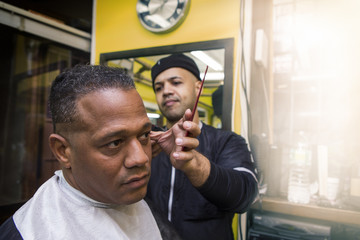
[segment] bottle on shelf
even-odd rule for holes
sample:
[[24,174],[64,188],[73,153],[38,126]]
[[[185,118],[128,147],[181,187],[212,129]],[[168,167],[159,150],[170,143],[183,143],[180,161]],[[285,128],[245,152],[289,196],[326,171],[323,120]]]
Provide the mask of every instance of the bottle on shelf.
[[288,201],[295,203],[306,204],[310,202],[310,181],[311,159],[311,152],[307,146],[300,142],[296,148],[291,149],[290,154],[290,164],[288,184]]

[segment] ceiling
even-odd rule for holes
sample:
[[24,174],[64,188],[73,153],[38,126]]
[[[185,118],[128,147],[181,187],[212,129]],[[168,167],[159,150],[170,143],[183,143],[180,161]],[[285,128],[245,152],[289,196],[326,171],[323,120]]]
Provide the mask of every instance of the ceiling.
[[[65,24],[84,31],[90,33],[91,33],[92,21],[92,14],[93,0],[74,0],[76,1],[68,0],[57,1],[51,0],[1,0],[1,1],[19,8],[41,14],[57,20],[62,22]],[[210,50],[206,51],[208,55],[224,67],[224,52],[220,50]],[[223,79],[223,77],[219,79],[217,76],[214,79],[214,74],[219,73],[223,74],[223,70],[215,70],[210,65],[206,78],[214,83],[217,82],[218,85]],[[206,64],[198,58],[189,53],[184,53],[194,59],[198,66],[201,73],[201,79],[203,76],[203,74],[206,68]],[[160,58],[165,56],[153,56],[152,62],[156,62]]]
[[49,0],[1,0],[1,1],[16,7],[45,15],[51,18],[53,18],[64,23],[65,24],[89,33],[91,33],[92,17],[92,10],[93,0],[63,0],[59,1]]

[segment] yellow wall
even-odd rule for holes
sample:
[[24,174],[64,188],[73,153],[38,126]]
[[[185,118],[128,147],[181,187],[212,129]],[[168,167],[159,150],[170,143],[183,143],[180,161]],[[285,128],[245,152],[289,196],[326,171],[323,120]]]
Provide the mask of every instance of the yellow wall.
[[[240,0],[192,0],[189,12],[184,22],[176,29],[170,33],[162,34],[154,34],[142,27],[136,13],[136,6],[137,0],[97,0],[96,5],[95,32],[95,64],[99,63],[99,57],[101,53],[136,49],[193,42],[205,41],[228,38],[234,38],[235,42],[234,51],[238,49],[237,45],[240,26]],[[235,113],[233,119],[235,123],[235,132],[240,132],[240,104],[236,100]],[[234,62],[234,66],[238,66],[239,63]],[[238,81],[239,77],[235,76],[235,81]],[[239,84],[234,84],[234,86],[239,86]],[[237,89],[234,93],[239,93]]]
[[150,32],[143,28],[138,19],[136,12],[136,0],[97,0],[96,15],[96,61],[99,61],[99,54],[103,52],[109,52],[151,47],[157,46],[177,44],[226,38],[237,37],[237,32],[239,28],[239,18],[240,0],[192,0],[189,12],[185,20],[178,28],[171,32],[166,34],[155,34]]

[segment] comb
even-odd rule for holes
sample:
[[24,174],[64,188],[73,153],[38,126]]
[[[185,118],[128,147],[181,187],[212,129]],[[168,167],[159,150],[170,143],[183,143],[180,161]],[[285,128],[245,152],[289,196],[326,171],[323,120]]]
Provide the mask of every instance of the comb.
[[[192,121],[193,121],[194,116],[197,108],[198,103],[203,87],[205,79],[206,74],[208,69],[208,65],[205,70],[202,82],[200,88],[194,107],[192,111],[192,114],[189,120]],[[187,137],[189,133],[188,131],[187,131],[185,136]],[[184,146],[182,149],[183,152],[184,148]]]
[[208,68],[208,66],[207,66],[204,74],[202,82],[200,88],[199,93],[198,93],[196,101],[194,107],[192,111],[192,115],[191,116],[190,121],[193,121],[194,116],[196,111],[199,99],[203,88],[203,83],[204,85],[205,78]]

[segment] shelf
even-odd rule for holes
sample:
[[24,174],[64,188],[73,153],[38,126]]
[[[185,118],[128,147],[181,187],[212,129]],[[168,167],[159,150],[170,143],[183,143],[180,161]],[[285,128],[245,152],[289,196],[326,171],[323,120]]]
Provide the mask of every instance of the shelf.
[[[296,216],[322,220],[340,223],[360,226],[360,212],[338,209],[321,207],[312,205],[306,205],[291,203],[284,200],[274,198],[270,198],[264,197],[262,200],[262,210],[267,211],[274,212]],[[251,207],[254,209],[260,210],[260,205],[258,201]]]

